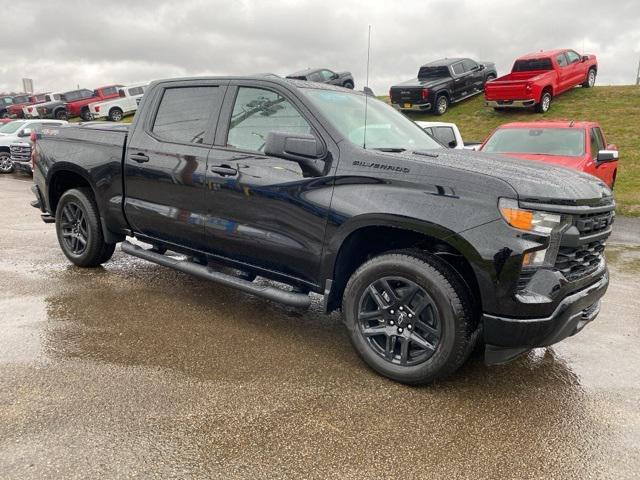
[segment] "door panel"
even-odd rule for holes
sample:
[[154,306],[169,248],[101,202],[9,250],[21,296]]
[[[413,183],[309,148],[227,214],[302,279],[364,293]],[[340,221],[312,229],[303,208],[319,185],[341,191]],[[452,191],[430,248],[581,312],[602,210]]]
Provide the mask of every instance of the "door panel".
[[129,144],[125,160],[126,189],[125,212],[128,222],[136,232],[191,248],[200,249],[204,247],[205,187],[207,160],[214,134],[214,127],[222,101],[224,88],[217,85],[191,85],[163,89],[157,94],[155,110],[157,115],[148,115],[149,124],[136,128]]

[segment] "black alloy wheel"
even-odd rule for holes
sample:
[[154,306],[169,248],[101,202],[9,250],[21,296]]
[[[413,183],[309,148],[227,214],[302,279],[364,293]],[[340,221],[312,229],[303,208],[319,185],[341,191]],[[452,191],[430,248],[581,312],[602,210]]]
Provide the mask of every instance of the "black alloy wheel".
[[79,256],[83,254],[87,247],[90,237],[86,216],[82,206],[78,203],[71,201],[66,203],[62,211],[62,215],[63,221],[61,225],[62,233],[62,238],[68,251],[75,255]]

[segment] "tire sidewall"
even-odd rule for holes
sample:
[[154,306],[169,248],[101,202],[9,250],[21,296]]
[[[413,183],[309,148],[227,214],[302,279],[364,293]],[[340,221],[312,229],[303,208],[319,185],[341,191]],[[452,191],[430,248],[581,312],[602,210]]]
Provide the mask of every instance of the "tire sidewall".
[[11,167],[6,170],[0,170],[0,174],[5,174],[12,173],[14,169],[14,165],[13,164],[10,160],[10,154],[6,152],[0,152],[0,163],[4,163],[5,161],[9,162],[10,166]]
[[[386,376],[405,383],[421,383],[438,377],[443,369],[450,361],[456,345],[459,319],[452,306],[451,299],[442,284],[435,280],[439,275],[431,276],[427,270],[415,265],[424,265],[421,260],[415,258],[415,262],[406,260],[397,261],[385,260],[365,267],[348,287],[349,294],[345,294],[344,307],[344,319],[353,344],[357,352],[373,369]],[[374,281],[385,276],[398,276],[414,282],[426,290],[433,300],[439,312],[442,331],[440,341],[433,355],[423,363],[412,366],[402,366],[393,364],[380,357],[372,348],[361,333],[357,318],[358,314],[360,299],[366,288]]]
[[[547,92],[544,92],[542,96],[540,102],[540,112],[545,113],[549,111],[551,104],[551,94]],[[545,99],[548,99],[547,105],[545,108]]]
[[[448,111],[449,105],[449,101],[446,95],[438,95],[436,99],[435,106],[435,113],[438,115],[443,115]],[[443,99],[444,100],[444,104],[445,106],[443,111],[441,113],[440,108],[440,103]]]
[[[96,214],[96,207],[89,198],[81,190],[73,189],[64,193],[60,199],[56,209],[56,232],[61,249],[67,258],[73,263],[78,266],[94,266],[96,263],[96,258],[101,258],[102,254],[103,239],[100,222]],[[77,255],[70,251],[64,242],[62,228],[63,212],[65,205],[72,201],[81,207],[85,216],[87,224],[87,247],[82,254]]]
[[[109,113],[109,119],[112,121],[117,122],[123,119],[123,113],[120,109],[114,108]],[[118,117],[120,118],[115,118]]]

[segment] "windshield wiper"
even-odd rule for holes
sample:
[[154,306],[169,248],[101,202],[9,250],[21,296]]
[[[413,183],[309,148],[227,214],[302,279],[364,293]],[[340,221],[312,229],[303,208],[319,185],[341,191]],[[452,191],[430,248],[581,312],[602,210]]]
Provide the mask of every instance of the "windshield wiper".
[[405,148],[397,147],[379,147],[377,148],[373,148],[373,150],[376,150],[384,152],[389,152],[398,153],[406,151],[406,149]]

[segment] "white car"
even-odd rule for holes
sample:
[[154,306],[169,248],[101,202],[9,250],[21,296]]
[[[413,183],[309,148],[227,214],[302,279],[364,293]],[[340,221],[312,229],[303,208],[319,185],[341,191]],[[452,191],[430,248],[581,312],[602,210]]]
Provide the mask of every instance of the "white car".
[[137,110],[139,101],[142,97],[148,85],[147,83],[131,85],[119,88],[119,97],[99,102],[91,103],[89,109],[92,119],[106,118],[112,121],[120,121],[125,115],[133,113]]
[[62,94],[62,92],[56,92],[50,93],[45,94],[45,99],[43,103],[37,104],[29,105],[22,108],[24,118],[28,119],[39,118],[39,114],[37,108],[44,103],[55,102],[59,101]]
[[9,173],[13,171],[14,167],[11,161],[10,146],[14,143],[28,140],[33,130],[37,130],[43,127],[50,126],[59,126],[67,123],[66,121],[58,120],[43,120],[17,120],[8,123],[0,127],[0,173]]
[[465,144],[458,128],[456,124],[444,122],[433,122],[417,121],[416,123],[434,138],[446,146],[453,149],[462,149],[475,150],[482,142],[476,142]]

